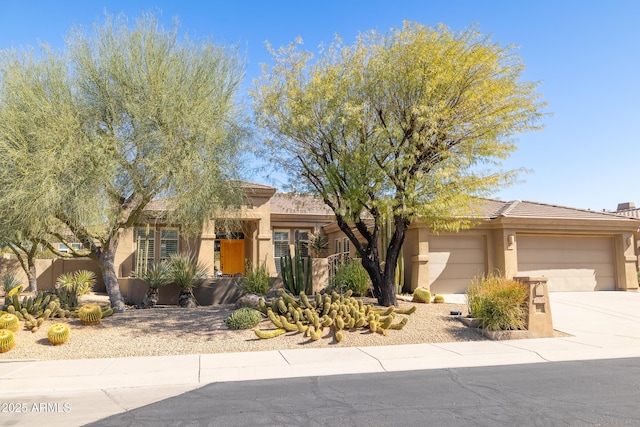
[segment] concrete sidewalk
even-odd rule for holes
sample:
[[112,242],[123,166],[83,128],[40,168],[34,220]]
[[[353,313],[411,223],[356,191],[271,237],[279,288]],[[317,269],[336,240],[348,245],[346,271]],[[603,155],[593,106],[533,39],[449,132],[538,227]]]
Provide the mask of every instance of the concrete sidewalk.
[[198,355],[55,361],[0,361],[0,425],[80,425],[177,395],[214,382],[397,371],[535,363],[576,360],[640,357],[640,293],[608,292],[550,293],[554,329],[573,335],[569,337],[502,341],[482,341],[392,346],[289,350],[243,353],[204,354]]

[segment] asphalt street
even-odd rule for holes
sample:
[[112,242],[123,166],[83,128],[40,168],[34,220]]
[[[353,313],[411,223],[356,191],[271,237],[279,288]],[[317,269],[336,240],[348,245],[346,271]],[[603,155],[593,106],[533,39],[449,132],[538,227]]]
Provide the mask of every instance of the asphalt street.
[[483,367],[457,368],[396,372],[216,383],[155,403],[89,424],[96,427],[117,426],[423,426],[494,426],[498,425],[541,426],[619,426],[640,425],[640,409],[638,405],[638,392],[640,388],[640,358],[629,358]]

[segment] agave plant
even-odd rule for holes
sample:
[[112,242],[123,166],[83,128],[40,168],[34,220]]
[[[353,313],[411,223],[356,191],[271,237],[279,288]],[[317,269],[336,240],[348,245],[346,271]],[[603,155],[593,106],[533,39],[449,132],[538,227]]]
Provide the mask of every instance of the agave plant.
[[92,290],[96,282],[96,276],[94,272],[87,270],[79,270],[74,273],[74,278],[78,296],[89,294]]
[[5,307],[11,304],[10,298],[15,294],[19,295],[23,288],[22,284],[18,277],[15,273],[11,272],[6,272],[2,279],[2,287],[4,287],[5,295]]
[[165,261],[161,261],[163,262],[151,264],[143,273],[137,275],[138,278],[148,284],[149,288],[143,299],[141,306],[143,308],[151,308],[155,306],[159,299],[159,288],[164,286],[172,282],[171,272],[169,263]]
[[169,264],[170,276],[172,280],[181,290],[178,301],[178,305],[182,307],[195,307],[197,304],[193,291],[194,287],[199,285],[202,281],[208,277],[206,266],[197,260],[193,254],[174,254],[170,259]]
[[91,292],[96,282],[96,276],[94,272],[87,270],[79,270],[73,273],[64,273],[58,276],[55,285],[55,290],[60,300],[61,306],[68,309],[74,308],[78,306],[78,296],[85,295]]

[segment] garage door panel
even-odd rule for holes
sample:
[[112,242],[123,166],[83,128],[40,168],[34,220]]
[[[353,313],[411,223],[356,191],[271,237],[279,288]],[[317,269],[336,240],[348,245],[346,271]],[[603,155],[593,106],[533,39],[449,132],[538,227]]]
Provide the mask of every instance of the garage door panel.
[[463,293],[467,290],[469,283],[474,277],[485,273],[485,252],[486,242],[484,236],[433,236],[429,241],[429,282],[432,293]]
[[573,250],[569,248],[563,249],[550,248],[547,249],[543,248],[537,249],[533,248],[527,249],[523,249],[518,245],[518,254],[520,259],[523,252],[526,253],[526,259],[522,264],[534,264],[543,262],[547,264],[558,265],[574,264],[587,266],[595,264],[602,265],[607,265],[611,264],[611,260],[610,251],[605,249],[597,250]]
[[518,236],[518,275],[527,276],[539,276],[548,277],[549,291],[578,291],[615,290],[615,270],[613,252],[613,239],[606,237],[541,236]]

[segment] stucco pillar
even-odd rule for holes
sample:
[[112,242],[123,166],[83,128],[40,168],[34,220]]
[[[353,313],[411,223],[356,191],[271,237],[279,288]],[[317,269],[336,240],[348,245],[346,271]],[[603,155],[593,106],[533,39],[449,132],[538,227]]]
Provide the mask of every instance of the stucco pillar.
[[504,274],[504,277],[511,278],[518,273],[517,244],[517,235],[515,231],[510,229],[499,229],[494,231],[493,239],[492,239],[495,258],[494,269],[498,270],[500,274]]
[[428,230],[424,227],[421,227],[414,229],[414,238],[408,243],[411,243],[410,247],[405,249],[409,249],[410,253],[411,271],[410,291],[413,292],[416,288],[421,287],[429,288],[429,272],[428,267],[429,255]]
[[636,266],[637,258],[635,254],[636,242],[632,233],[623,233],[616,241],[616,245],[621,249],[614,252],[621,255],[618,256],[618,268],[620,272],[618,279],[618,289],[628,291],[638,291],[638,282]]
[[550,338],[554,336],[554,332],[553,325],[550,302],[548,295],[547,281],[547,277],[514,277],[514,279],[520,282],[527,287],[528,293],[527,328],[529,338]]
[[273,276],[277,275],[277,272],[273,255],[273,247],[271,226],[269,218],[268,217],[263,217],[259,220],[257,230],[257,261],[260,263],[264,261],[266,262],[267,271]]

